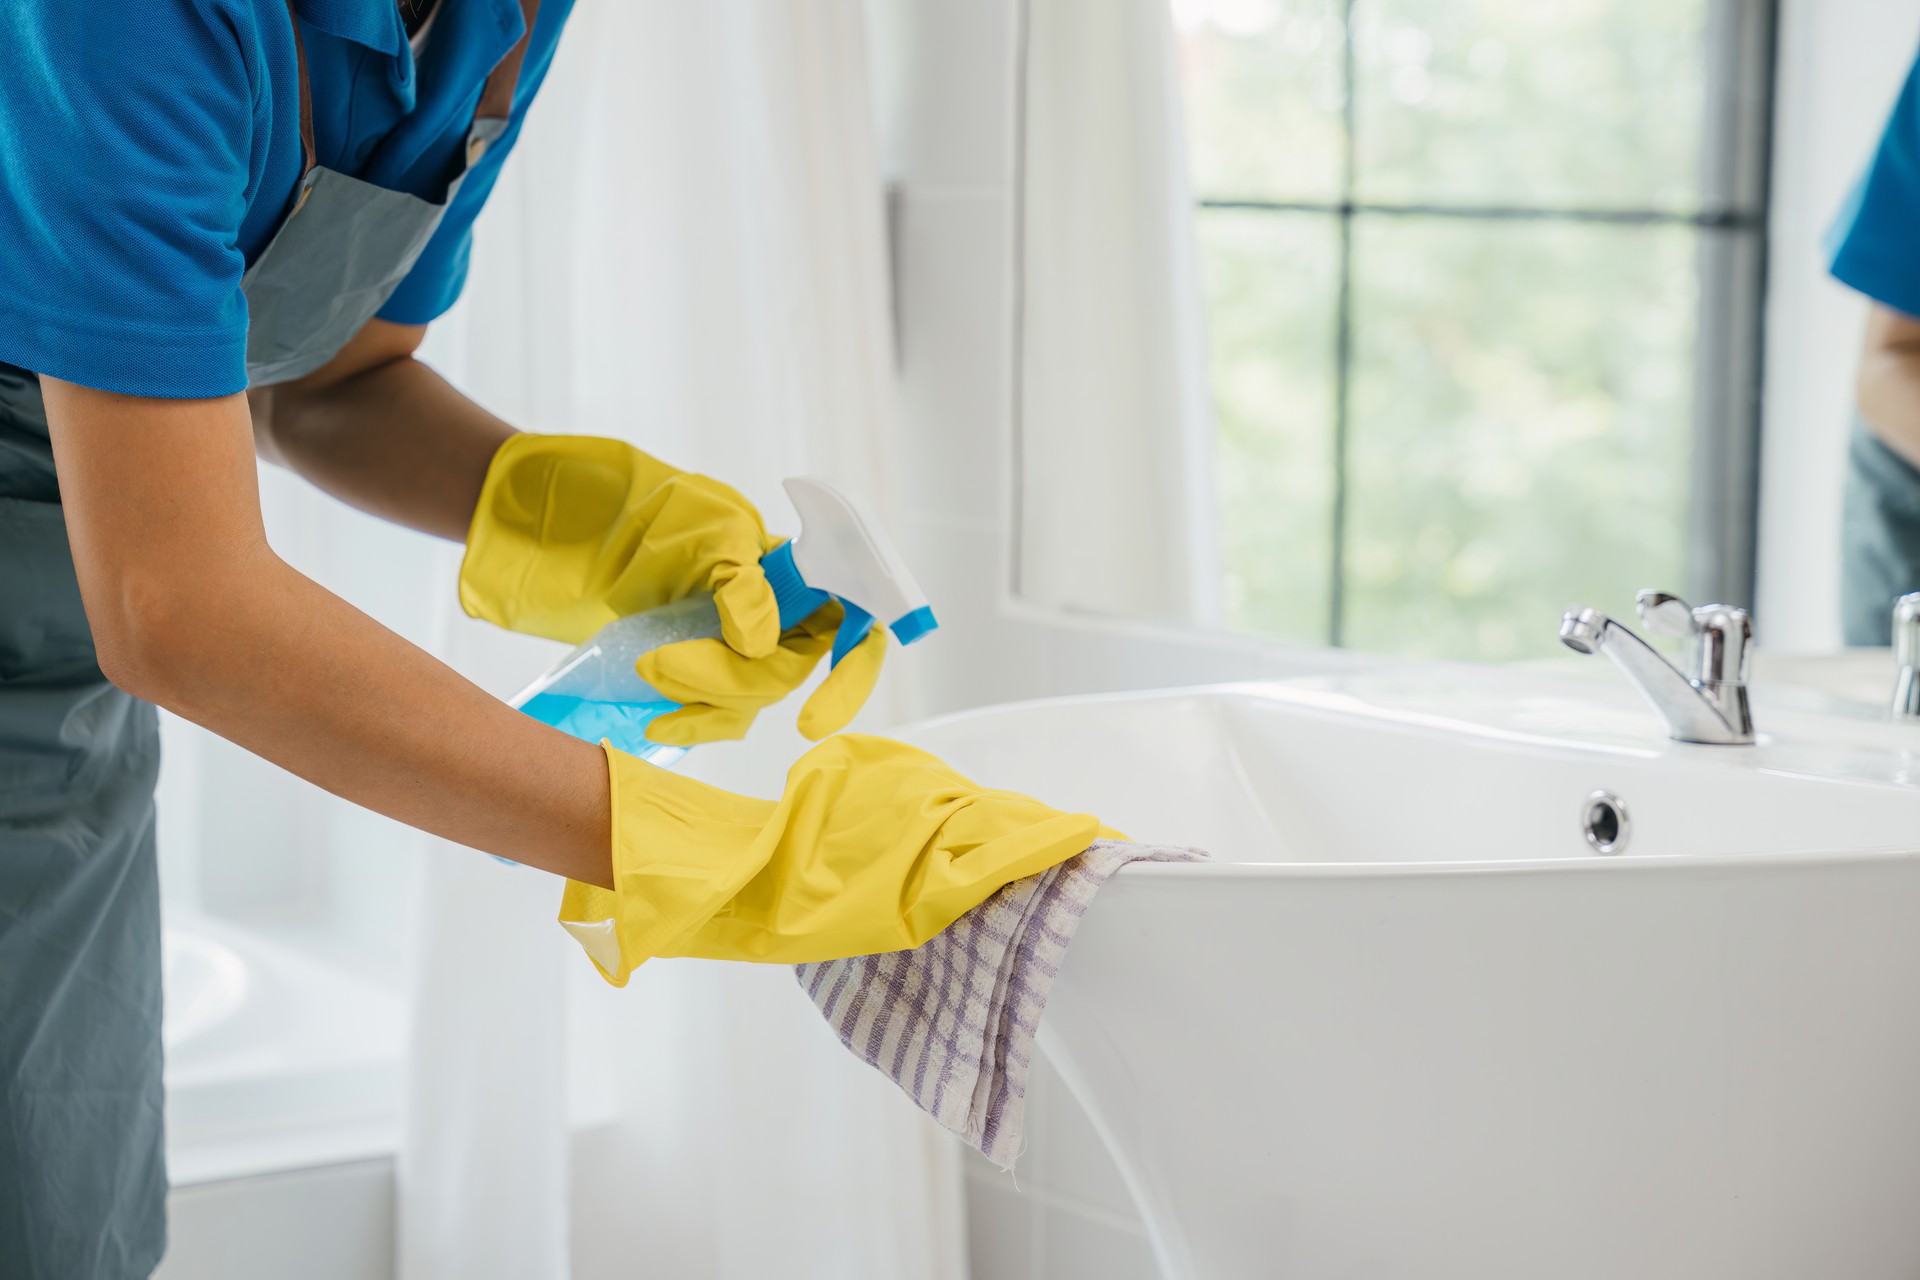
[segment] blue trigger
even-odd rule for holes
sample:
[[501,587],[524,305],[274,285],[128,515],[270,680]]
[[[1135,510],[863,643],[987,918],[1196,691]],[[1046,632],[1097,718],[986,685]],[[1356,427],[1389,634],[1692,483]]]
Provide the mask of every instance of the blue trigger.
[[779,610],[779,625],[783,631],[798,624],[831,599],[828,593],[811,587],[805,583],[793,558],[792,542],[784,542],[762,557],[760,564],[775,595]]
[[841,600],[845,616],[837,631],[829,666],[835,666],[864,638],[874,625],[874,619],[869,613],[852,602]]
[[[791,542],[785,542],[764,556],[760,563],[779,605],[780,625],[783,630],[796,625],[832,599],[840,598],[807,585],[794,562]],[[868,612],[852,602],[840,599],[845,617],[837,631],[829,665],[835,665],[863,639],[873,627],[874,619]]]

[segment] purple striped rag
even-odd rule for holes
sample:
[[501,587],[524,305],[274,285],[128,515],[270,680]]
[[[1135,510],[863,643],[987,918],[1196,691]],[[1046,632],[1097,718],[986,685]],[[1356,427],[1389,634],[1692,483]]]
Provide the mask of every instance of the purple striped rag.
[[1208,856],[1197,850],[1099,839],[1085,851],[1046,871],[1007,885],[917,949],[798,965],[798,979],[846,1048],[893,1080],[919,1107],[1003,1169],[1011,1169],[1024,1145],[1024,1105],[1035,1037],[1052,985],[1087,906],[1107,878],[1130,861],[1200,861]]

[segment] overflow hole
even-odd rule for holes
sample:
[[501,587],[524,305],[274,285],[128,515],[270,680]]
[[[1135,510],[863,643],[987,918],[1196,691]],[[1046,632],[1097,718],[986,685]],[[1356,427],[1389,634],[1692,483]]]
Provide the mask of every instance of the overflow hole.
[[1585,801],[1582,818],[1582,833],[1588,845],[1603,856],[1623,852],[1630,833],[1630,823],[1624,803],[1617,796],[1605,791],[1595,791]]

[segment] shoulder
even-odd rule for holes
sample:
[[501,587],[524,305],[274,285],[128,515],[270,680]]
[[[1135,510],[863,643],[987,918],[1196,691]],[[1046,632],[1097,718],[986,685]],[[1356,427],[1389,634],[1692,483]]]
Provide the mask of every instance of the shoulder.
[[162,71],[178,76],[244,65],[258,47],[265,12],[286,10],[282,0],[44,0],[10,4],[6,23],[0,23],[0,45],[8,71],[28,77],[55,75],[82,77],[90,89],[109,91],[116,73]]
[[1873,152],[1841,210],[1831,237],[1835,241],[1866,236],[1912,241],[1915,224],[1920,221],[1920,59],[1909,70]]
[[33,266],[31,270],[0,270],[0,360],[83,384],[139,394],[221,394],[243,385],[246,312],[239,285],[245,264],[238,246],[260,139],[258,18],[250,0],[0,0],[9,10],[0,30],[0,243],[10,251],[0,258]]
[[0,31],[0,125],[0,153],[33,154],[72,143],[99,142],[116,131],[135,143],[156,113],[183,123],[199,115],[217,115],[223,132],[233,128],[232,109],[249,104],[260,86],[261,13],[252,0],[34,0],[14,7]]
[[49,42],[52,47],[108,47],[164,38],[177,31],[210,31],[251,32],[261,26],[263,13],[287,14],[286,0],[105,0],[34,0],[13,8],[0,39],[11,33]]
[[1882,150],[1889,145],[1911,145],[1920,140],[1920,55],[1910,65],[1891,110],[1881,142]]

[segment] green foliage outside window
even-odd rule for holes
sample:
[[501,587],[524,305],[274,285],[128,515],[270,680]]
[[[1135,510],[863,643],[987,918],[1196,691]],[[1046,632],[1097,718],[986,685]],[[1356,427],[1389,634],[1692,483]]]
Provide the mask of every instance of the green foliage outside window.
[[[1354,0],[1352,56],[1346,48],[1344,0],[1175,0],[1209,317],[1227,622],[1237,630],[1426,656],[1514,658],[1553,654],[1559,610],[1574,599],[1619,607],[1640,587],[1685,585],[1705,240],[1744,232],[1701,226],[1710,0]],[[1346,273],[1347,359],[1340,361],[1343,261]],[[1345,451],[1337,447],[1341,373],[1345,372]]]

